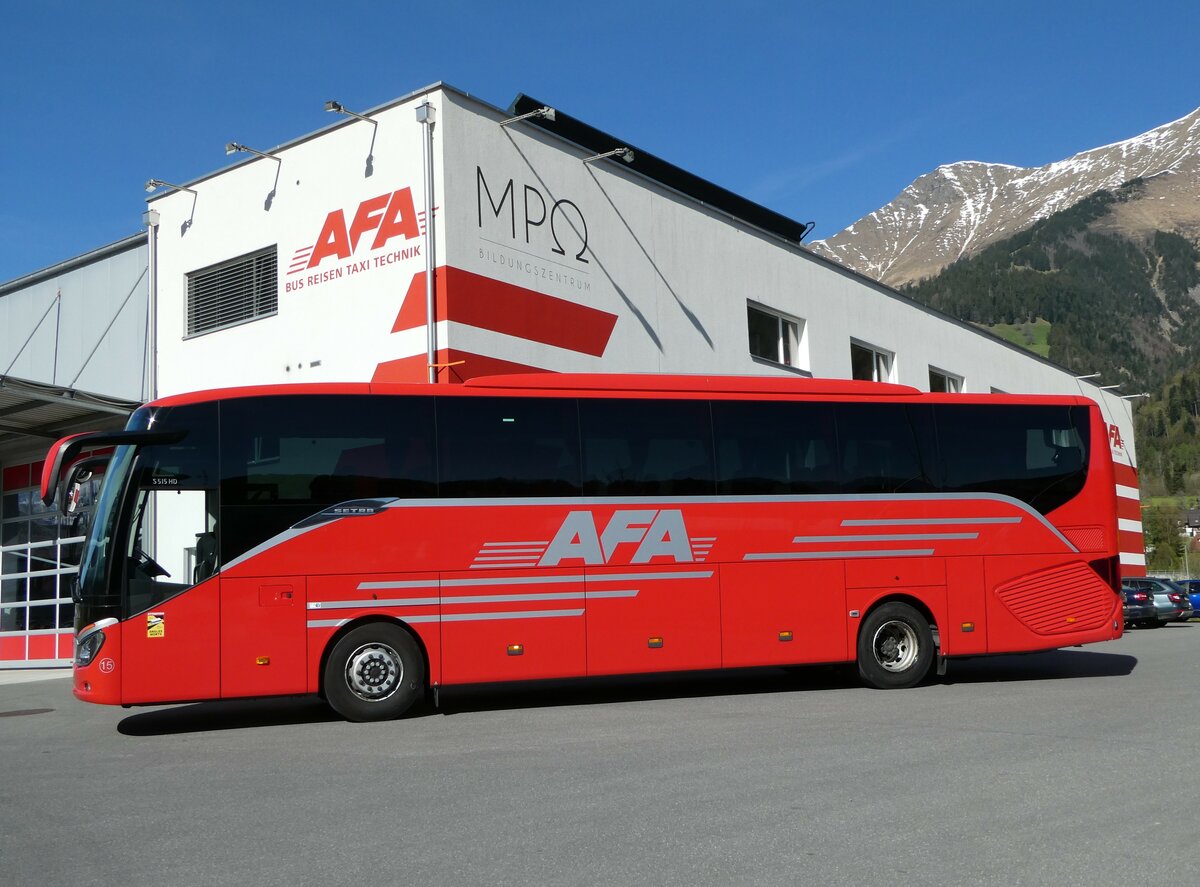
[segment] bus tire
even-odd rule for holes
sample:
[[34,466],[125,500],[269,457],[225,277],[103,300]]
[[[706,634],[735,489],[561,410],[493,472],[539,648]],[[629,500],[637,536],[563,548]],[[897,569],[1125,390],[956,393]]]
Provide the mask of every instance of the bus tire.
[[328,658],[324,673],[324,693],[330,706],[349,721],[359,722],[389,720],[401,716],[422,696],[425,688],[424,661],[417,644],[404,629],[389,623],[376,622],[363,625],[350,631],[337,641]]
[[867,685],[880,689],[895,689],[913,687],[926,677],[934,658],[934,643],[928,620],[908,604],[893,601],[882,605],[871,611],[863,621],[858,637],[857,648],[857,660],[859,675]]

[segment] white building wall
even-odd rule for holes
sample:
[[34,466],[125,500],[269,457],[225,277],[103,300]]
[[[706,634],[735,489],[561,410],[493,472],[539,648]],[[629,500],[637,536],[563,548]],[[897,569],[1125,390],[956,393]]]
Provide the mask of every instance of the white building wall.
[[[161,214],[158,246],[159,280],[158,395],[206,388],[255,384],[369,380],[377,363],[393,350],[391,327],[414,272],[425,270],[420,238],[397,237],[374,249],[375,228],[363,231],[351,256],[330,255],[313,267],[302,267],[331,213],[340,213],[346,230],[352,227],[361,203],[408,188],[418,215],[424,205],[423,128],[415,119],[415,109],[425,96],[414,96],[374,115],[378,126],[351,118],[320,135],[272,152],[280,159],[256,158],[191,185],[197,193],[173,192],[149,201]],[[277,244],[279,301],[277,315],[187,339],[186,335],[187,276],[192,272]],[[393,254],[407,250],[413,254],[400,260]],[[368,221],[378,222],[379,213],[368,213]],[[440,94],[428,97],[436,106]]]

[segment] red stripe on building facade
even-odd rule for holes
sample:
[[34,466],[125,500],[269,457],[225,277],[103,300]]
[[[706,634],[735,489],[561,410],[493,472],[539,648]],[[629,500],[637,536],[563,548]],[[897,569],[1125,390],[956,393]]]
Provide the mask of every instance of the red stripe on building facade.
[[1134,487],[1138,487],[1138,473],[1136,469],[1128,465],[1118,463],[1114,463],[1114,472],[1115,482],[1120,485]]
[[[598,357],[603,355],[616,323],[617,315],[454,268],[445,266],[435,271],[435,311],[437,319],[450,321]],[[425,272],[420,272],[413,277],[392,330],[397,332],[425,326]]]
[[1117,497],[1117,518],[1122,519],[1140,521],[1142,520],[1141,508],[1139,500],[1128,499],[1121,497]]

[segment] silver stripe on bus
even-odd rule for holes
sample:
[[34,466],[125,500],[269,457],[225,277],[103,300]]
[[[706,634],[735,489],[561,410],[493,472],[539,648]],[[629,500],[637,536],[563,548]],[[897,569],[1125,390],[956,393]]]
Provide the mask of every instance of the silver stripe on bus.
[[495,547],[522,546],[539,546],[540,548],[530,550],[543,550],[549,543],[548,539],[547,541],[523,541],[501,542],[484,542],[482,547],[489,548]]
[[[540,575],[515,577],[469,579],[373,581],[361,582],[357,587],[359,591],[416,588],[437,588],[509,585],[550,584],[569,582],[580,582],[585,580],[584,574],[545,576]],[[586,577],[591,582],[626,582],[683,579],[710,579],[715,573],[711,570],[679,570],[669,571],[610,574],[597,574]]]
[[272,548],[290,541],[318,527],[328,526],[342,518],[337,518],[330,521],[298,529],[293,527],[282,532],[238,556],[222,566],[220,572],[226,572],[246,561]]
[[[994,493],[864,493],[858,494],[779,495],[747,496],[729,495],[669,497],[665,496],[625,497],[533,497],[520,499],[520,506],[571,506],[576,508],[609,505],[680,506],[710,504],[749,504],[754,505],[796,503],[891,502],[991,502],[1003,504],[1021,511],[1040,523],[1072,552],[1079,551],[1046,517],[1024,502],[1011,496]],[[435,507],[451,508],[472,507],[513,507],[511,498],[482,498],[456,499],[398,499],[385,505],[384,509]],[[1138,489],[1117,485],[1118,497],[1126,490],[1130,498],[1138,498]]]
[[436,597],[427,597],[425,598],[415,598],[384,600],[319,601],[309,602],[307,608],[311,610],[320,610],[375,607],[381,608],[396,607],[437,605],[441,599]]
[[854,526],[858,527],[875,526],[904,526],[988,524],[1016,524],[1022,521],[1022,517],[969,517],[965,518],[896,518],[874,519],[845,519],[841,521],[841,526]]
[[[436,598],[412,598],[385,600],[355,600],[310,602],[307,609],[317,610],[390,608],[437,605],[456,605],[480,603],[503,603],[552,600],[572,600],[585,598],[585,592],[580,591],[497,595],[473,595]],[[595,598],[632,598],[638,595],[638,589],[588,592],[586,597]]]
[[517,611],[503,612],[492,612],[453,614],[444,614],[440,617],[442,622],[497,620],[536,618],[573,617],[583,615],[584,610],[581,608],[568,610]]
[[540,559],[540,555],[525,555],[513,553],[514,554],[503,554],[492,556],[476,556],[475,562],[496,562],[503,561],[511,563],[535,563]]
[[[565,610],[542,610],[448,614],[441,615],[429,614],[402,617],[406,623],[464,622],[477,621],[501,621],[538,618],[577,617],[583,615],[583,609],[569,609]],[[339,620],[311,620],[307,622],[308,628],[337,628],[349,623],[349,618]]]
[[892,534],[868,535],[798,536],[793,538],[793,542],[798,544],[807,543],[899,541],[971,540],[980,537],[978,532],[965,532],[964,533]]
[[928,556],[933,554],[934,549],[877,549],[875,550],[807,551],[803,552],[753,553],[744,554],[743,561],[762,560],[784,560],[859,557],[863,558],[878,557],[909,557]]

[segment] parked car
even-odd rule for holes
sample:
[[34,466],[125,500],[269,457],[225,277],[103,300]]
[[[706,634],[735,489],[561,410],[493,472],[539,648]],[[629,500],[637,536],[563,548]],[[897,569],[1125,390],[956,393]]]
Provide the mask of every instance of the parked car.
[[1137,625],[1145,627],[1150,626],[1156,627],[1160,624],[1157,617],[1157,612],[1151,592],[1135,589],[1122,582],[1123,600],[1123,617],[1126,627]]
[[1122,580],[1122,587],[1149,593],[1153,598],[1157,613],[1158,624],[1176,621],[1187,621],[1193,614],[1193,609],[1187,594],[1184,589],[1170,580],[1158,577],[1133,577]]
[[1195,615],[1200,617],[1200,579],[1188,579],[1181,580],[1177,583],[1185,590],[1187,594]]

